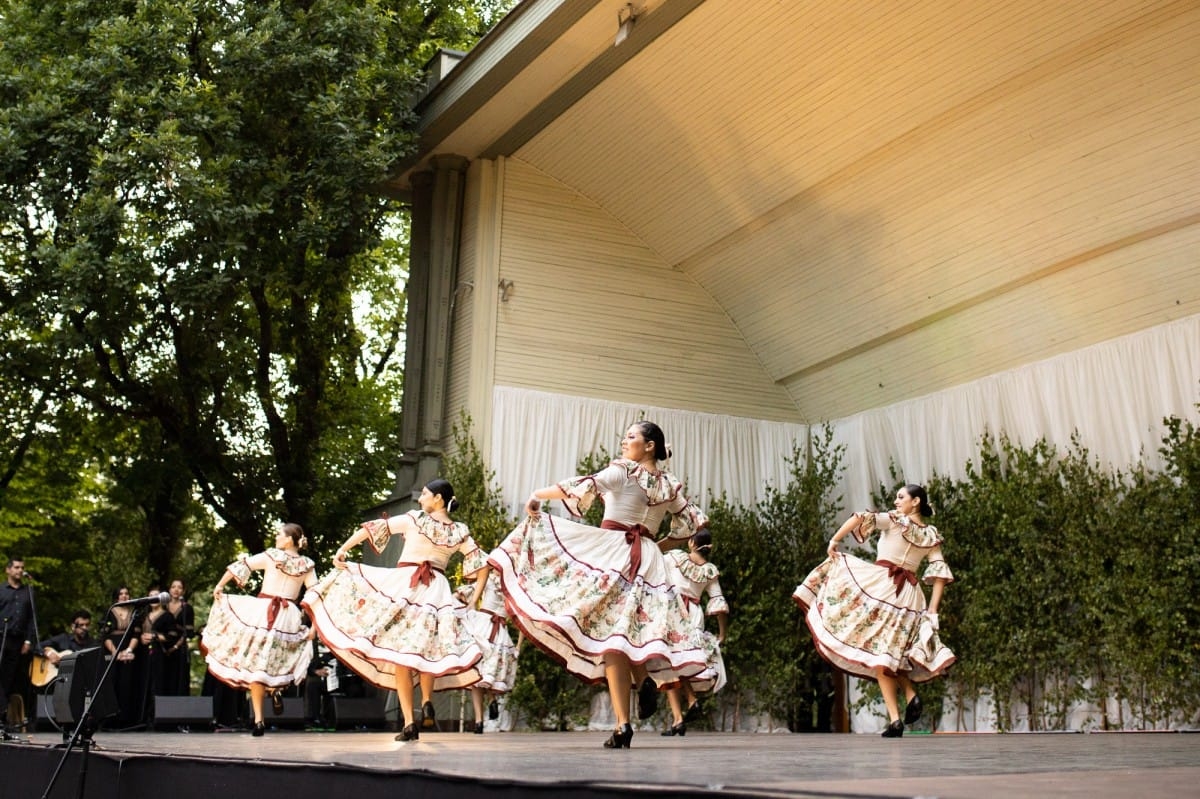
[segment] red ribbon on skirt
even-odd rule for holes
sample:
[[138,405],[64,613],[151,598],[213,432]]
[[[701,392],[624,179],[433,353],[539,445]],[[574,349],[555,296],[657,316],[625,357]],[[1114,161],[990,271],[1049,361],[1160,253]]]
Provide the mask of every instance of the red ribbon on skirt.
[[505,621],[502,617],[490,611],[483,611],[491,615],[491,629],[488,640],[493,643],[495,642],[500,630],[504,627]]
[[630,571],[629,576],[631,580],[639,574],[641,562],[641,544],[640,539],[644,537],[652,539],[653,535],[648,528],[641,524],[626,525],[614,520],[604,519],[599,527],[603,529],[624,531],[626,542],[630,544]]
[[906,569],[902,566],[886,560],[877,560],[875,564],[887,567],[889,576],[892,580],[895,586],[895,594],[898,596],[902,589],[905,582],[913,585],[917,585],[917,578],[915,573]]
[[286,598],[260,593],[258,598],[267,598],[271,600],[268,606],[267,615],[267,625],[268,629],[273,629],[278,613],[282,608],[287,607],[290,600]]
[[426,586],[430,585],[433,579],[434,572],[442,573],[442,569],[434,566],[430,561],[424,561],[418,564],[416,563],[407,563],[401,562],[397,564],[398,567],[405,566],[417,566],[410,581],[410,588],[415,588],[419,583]]

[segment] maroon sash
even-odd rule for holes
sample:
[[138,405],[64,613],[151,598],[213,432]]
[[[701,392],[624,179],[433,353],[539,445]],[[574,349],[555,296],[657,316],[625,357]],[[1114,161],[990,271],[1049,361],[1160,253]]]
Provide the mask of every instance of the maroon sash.
[[614,520],[604,519],[600,525],[602,529],[624,531],[626,542],[630,544],[630,571],[629,576],[631,580],[639,574],[641,562],[641,544],[640,540],[642,537],[653,538],[653,534],[642,524],[625,525]]
[[281,609],[288,606],[288,604],[291,600],[286,598],[260,593],[258,598],[267,598],[271,600],[268,607],[267,614],[267,621],[268,629],[273,629],[278,614]]
[[888,573],[895,586],[895,594],[898,596],[902,589],[905,582],[913,585],[917,585],[917,578],[915,573],[906,569],[899,565],[886,560],[877,560],[875,565],[880,565],[888,568]]
[[417,566],[410,581],[410,588],[416,588],[418,583],[427,586],[432,582],[434,572],[443,573],[442,569],[434,566],[430,561],[424,561],[418,564],[401,562],[397,564],[398,567],[405,566]]

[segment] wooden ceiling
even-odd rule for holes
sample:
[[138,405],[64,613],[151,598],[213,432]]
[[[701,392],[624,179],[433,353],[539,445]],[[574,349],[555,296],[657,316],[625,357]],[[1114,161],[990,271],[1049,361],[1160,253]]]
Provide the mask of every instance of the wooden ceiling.
[[695,282],[725,311],[771,380],[785,388],[803,420],[829,418],[923,394],[1200,311],[1200,3],[1126,0],[895,0],[667,0],[635,4],[640,14],[627,41],[613,45],[622,2],[525,1],[421,102],[422,149],[394,183],[399,192],[428,157],[439,153],[520,159],[599,205],[670,265]]

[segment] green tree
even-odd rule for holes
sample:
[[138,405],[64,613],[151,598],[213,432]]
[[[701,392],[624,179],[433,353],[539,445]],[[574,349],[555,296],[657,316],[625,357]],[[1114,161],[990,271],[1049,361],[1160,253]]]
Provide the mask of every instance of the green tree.
[[281,516],[305,525],[318,552],[390,486],[398,426],[404,242],[402,209],[379,188],[414,146],[410,101],[421,81],[421,66],[438,47],[467,47],[506,4],[398,0],[244,3],[23,0],[6,3],[0,18],[0,313],[3,322],[7,452],[0,502],[13,502],[12,485],[35,436],[50,437],[58,426],[120,424],[129,431],[107,442],[99,467],[119,488],[110,496],[142,512],[146,550],[161,573],[184,542],[192,497],[199,496],[241,547],[256,549]]

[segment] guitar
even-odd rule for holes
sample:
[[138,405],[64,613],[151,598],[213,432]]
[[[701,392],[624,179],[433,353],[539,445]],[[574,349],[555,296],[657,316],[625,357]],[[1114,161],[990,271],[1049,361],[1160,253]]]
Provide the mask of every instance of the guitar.
[[[34,653],[30,664],[29,675],[30,683],[37,688],[44,688],[57,678],[59,669],[57,664],[51,662],[44,654]],[[69,649],[57,652],[61,657],[71,653]]]

